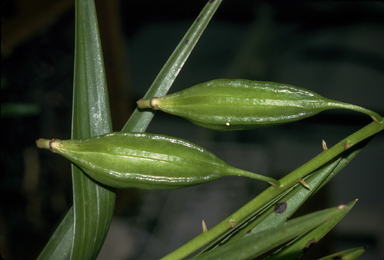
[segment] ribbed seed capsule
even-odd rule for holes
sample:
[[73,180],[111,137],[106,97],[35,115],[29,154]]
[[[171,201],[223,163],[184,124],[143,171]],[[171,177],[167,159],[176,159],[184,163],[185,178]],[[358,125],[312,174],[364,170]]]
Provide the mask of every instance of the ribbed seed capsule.
[[270,82],[245,80],[241,79],[232,80],[228,79],[218,79],[196,85],[192,87],[163,97],[156,97],[150,100],[144,100],[142,99],[137,102],[140,108],[151,108],[155,110],[161,110],[165,112],[186,118],[195,124],[205,128],[224,131],[248,129],[278,125],[306,118],[314,115],[324,110],[340,108],[354,110],[369,115],[376,121],[380,120],[381,116],[374,112],[361,107],[325,98],[315,93],[305,89],[286,84]]
[[111,133],[87,139],[70,140],[40,139],[36,141],[38,147],[48,149],[65,157],[81,168],[94,179],[108,186],[119,188],[160,189],[173,189],[191,186],[207,182],[223,176],[235,175],[248,177],[268,182],[275,187],[279,186],[278,180],[246,171],[230,166],[210,152],[199,146],[181,139],[166,136],[143,133]]

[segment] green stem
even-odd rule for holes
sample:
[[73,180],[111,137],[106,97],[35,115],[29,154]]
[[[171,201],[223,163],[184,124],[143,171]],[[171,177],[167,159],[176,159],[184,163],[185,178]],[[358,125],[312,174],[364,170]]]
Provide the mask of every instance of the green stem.
[[217,225],[206,232],[202,233],[182,246],[163,258],[163,260],[178,259],[184,258],[206,245],[231,228],[229,223],[238,223],[254,213],[253,212],[262,207],[277,196],[297,183],[304,177],[313,171],[325,164],[344,151],[355,145],[361,141],[383,130],[384,128],[384,123],[382,118],[379,122],[373,122],[344,139],[331,148],[324,151],[312,159],[281,179],[280,180],[280,186],[277,188],[270,187],[237,211],[225,219]]

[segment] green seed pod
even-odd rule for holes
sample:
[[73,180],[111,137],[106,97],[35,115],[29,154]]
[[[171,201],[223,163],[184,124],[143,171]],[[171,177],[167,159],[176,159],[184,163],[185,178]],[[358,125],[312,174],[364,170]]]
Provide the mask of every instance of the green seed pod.
[[380,120],[381,116],[374,112],[361,107],[325,98],[315,93],[305,89],[286,84],[270,82],[245,80],[239,79],[234,80],[226,79],[218,79],[196,85],[192,87],[163,97],[156,97],[150,100],[145,100],[141,99],[137,103],[140,108],[151,108],[155,110],[161,110],[168,113],[183,117],[199,126],[210,129],[224,131],[248,129],[278,125],[306,118],[314,115],[324,110],[340,108],[354,110],[369,115],[376,121]]
[[38,147],[48,149],[65,157],[81,168],[90,176],[101,183],[112,187],[121,188],[160,189],[173,189],[191,186],[207,182],[223,176],[235,175],[248,177],[268,182],[275,187],[279,187],[279,181],[272,178],[256,174],[230,166],[210,152],[199,146],[181,139],[160,135],[137,133],[111,133],[86,139],[70,140],[40,139],[36,141]]

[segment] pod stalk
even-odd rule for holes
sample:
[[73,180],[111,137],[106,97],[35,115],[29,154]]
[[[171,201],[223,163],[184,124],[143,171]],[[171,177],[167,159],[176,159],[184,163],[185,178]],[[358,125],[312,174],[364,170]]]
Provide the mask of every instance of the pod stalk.
[[278,188],[280,185],[280,181],[276,180],[276,179],[258,174],[250,172],[233,167],[230,166],[227,170],[227,175],[235,175],[247,177],[258,180],[267,182],[273,186],[274,188]]
[[379,122],[382,118],[379,114],[373,111],[359,106],[333,100],[328,102],[328,106],[332,107],[333,108],[339,108],[351,110],[358,112],[360,112],[370,116],[375,122]]

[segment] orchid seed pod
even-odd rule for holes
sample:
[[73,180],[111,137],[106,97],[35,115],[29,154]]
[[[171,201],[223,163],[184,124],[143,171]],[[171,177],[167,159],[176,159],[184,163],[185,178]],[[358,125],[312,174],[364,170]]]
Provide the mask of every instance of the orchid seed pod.
[[46,139],[40,139],[36,141],[38,147],[48,149],[65,157],[82,169],[91,177],[103,184],[117,188],[162,189],[176,189],[201,184],[225,176],[235,175],[248,177],[268,182],[275,187],[279,186],[278,180],[246,171],[230,166],[210,152],[199,146],[181,139],[166,136],[143,133],[125,133],[117,132],[85,139],[70,140]]
[[381,116],[374,112],[361,107],[325,98],[311,91],[301,88],[286,84],[262,81],[255,81],[240,79],[217,79],[196,85],[178,92],[161,97],[156,97],[149,100],[140,99],[137,103],[140,108],[151,108],[182,117],[201,127],[214,130],[225,131],[249,129],[279,125],[303,119],[314,115],[324,110],[341,108],[342,109],[348,109],[364,113],[370,116],[377,122],[381,120]]

